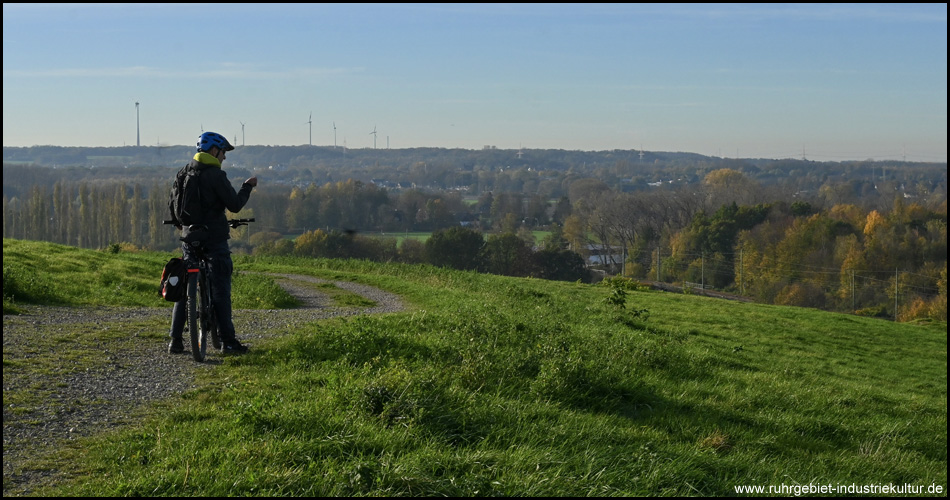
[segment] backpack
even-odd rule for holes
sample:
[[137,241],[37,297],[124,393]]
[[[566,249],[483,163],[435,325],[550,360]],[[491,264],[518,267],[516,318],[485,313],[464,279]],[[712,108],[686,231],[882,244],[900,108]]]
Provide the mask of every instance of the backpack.
[[177,302],[185,299],[187,291],[187,275],[188,267],[183,258],[173,257],[166,264],[163,269],[159,293],[166,301]]
[[185,227],[202,222],[202,213],[201,196],[198,180],[200,173],[195,167],[190,164],[179,169],[171,189],[169,204],[170,217],[179,227]]

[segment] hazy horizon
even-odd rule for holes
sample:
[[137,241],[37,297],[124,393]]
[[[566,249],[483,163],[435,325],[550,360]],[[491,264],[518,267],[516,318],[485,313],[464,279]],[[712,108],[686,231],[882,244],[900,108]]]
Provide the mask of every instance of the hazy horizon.
[[643,150],[745,158],[802,158],[818,161],[879,160],[947,162],[947,4],[143,4],[4,4],[4,146],[120,147],[193,144],[202,130],[220,132],[237,145],[290,146],[306,145],[385,149],[440,148],[556,149],[582,151]]

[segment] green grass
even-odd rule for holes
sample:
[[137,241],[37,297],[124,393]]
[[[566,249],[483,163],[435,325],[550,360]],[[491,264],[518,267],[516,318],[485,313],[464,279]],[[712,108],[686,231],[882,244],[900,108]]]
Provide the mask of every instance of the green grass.
[[367,308],[376,306],[378,304],[373,301],[355,293],[349,292],[338,287],[332,283],[323,283],[315,285],[315,288],[328,297],[338,306],[343,307],[354,307]]
[[[75,306],[115,305],[124,306],[171,307],[172,303],[164,301],[158,293],[163,266],[173,256],[180,256],[180,252],[118,252],[85,250],[67,246],[41,242],[4,239],[3,292],[4,315],[18,310],[17,304],[41,304]],[[236,273],[233,280],[233,307],[238,308],[286,308],[295,306],[297,301],[281,289],[272,279],[240,273],[245,257],[234,255]]]
[[232,284],[232,307],[239,309],[291,308],[299,305],[299,301],[287,293],[270,278],[256,274],[238,272],[233,275]]
[[[911,325],[805,309],[751,304],[661,292],[627,291],[623,309],[611,304],[612,290],[605,286],[500,277],[417,266],[334,260],[235,258],[239,271],[308,274],[326,279],[355,281],[398,293],[412,305],[405,313],[327,320],[269,338],[247,356],[231,358],[207,371],[197,386],[135,426],[85,440],[37,459],[38,468],[48,459],[69,471],[71,480],[37,491],[43,495],[86,496],[279,495],[308,496],[668,496],[732,496],[739,485],[856,484],[947,484],[946,325]],[[128,306],[140,303],[131,292],[81,298],[66,284],[79,262],[100,261],[100,267],[128,273],[120,282],[154,284],[163,259],[158,253],[107,255],[55,245],[4,240],[4,273],[44,259],[43,268],[56,268],[19,292],[89,306],[113,298]],[[4,358],[4,375],[23,368],[21,360]]]

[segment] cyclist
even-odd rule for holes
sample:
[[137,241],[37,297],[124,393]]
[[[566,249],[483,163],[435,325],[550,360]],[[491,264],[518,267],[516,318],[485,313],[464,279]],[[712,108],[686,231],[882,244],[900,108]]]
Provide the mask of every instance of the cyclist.
[[[200,135],[196,153],[190,163],[200,171],[199,180],[203,224],[207,227],[207,239],[202,243],[210,263],[210,276],[215,312],[223,353],[245,354],[249,349],[237,339],[231,316],[231,278],[233,267],[229,246],[230,230],[225,213],[225,209],[233,213],[239,212],[247,203],[252,190],[257,184],[257,177],[246,178],[238,192],[234,189],[222,167],[227,152],[235,149],[224,136],[213,132],[205,132]],[[169,353],[183,353],[182,335],[186,316],[187,304],[185,300],[175,303],[170,333],[171,341],[168,347]],[[194,259],[195,255],[190,246],[183,242],[182,247],[185,260]]]

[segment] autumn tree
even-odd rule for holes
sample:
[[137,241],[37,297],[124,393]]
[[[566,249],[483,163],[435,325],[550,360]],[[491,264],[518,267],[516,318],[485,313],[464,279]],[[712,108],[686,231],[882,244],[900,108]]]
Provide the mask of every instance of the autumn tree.
[[288,216],[290,209],[290,199],[294,192],[283,187],[265,186],[258,186],[254,190],[251,200],[257,210],[256,221],[257,226],[264,230],[282,233],[287,232]]
[[572,212],[572,208],[569,197],[563,196],[558,199],[555,205],[554,211],[552,217],[553,221],[562,225],[564,224],[567,218]]
[[163,225],[162,221],[171,219],[168,208],[168,191],[156,181],[151,187],[149,191],[147,204],[148,208],[147,220],[148,234],[147,242],[152,249],[157,249],[163,247],[163,243],[168,241],[173,232],[169,229],[173,226]]
[[568,188],[568,195],[571,203],[576,206],[577,202],[581,200],[594,198],[612,190],[605,182],[599,179],[591,178],[584,178],[573,181]]
[[756,182],[749,179],[740,171],[728,168],[713,170],[703,178],[703,186],[707,191],[707,207],[716,207],[732,203],[746,205],[761,202],[757,192],[758,186]]
[[568,248],[586,257],[586,248],[588,240],[587,236],[587,232],[583,222],[577,214],[571,214],[566,218],[563,229],[564,238],[568,244]]
[[79,229],[77,243],[79,247],[87,247],[91,245],[92,241],[93,224],[92,217],[92,212],[90,208],[90,194],[87,183],[84,182],[80,184],[79,191]]
[[301,188],[296,186],[291,189],[289,194],[289,198],[285,215],[286,225],[290,230],[307,227],[308,213],[312,213],[312,209],[307,205],[305,191]]
[[327,233],[319,228],[314,230],[305,232],[299,236],[294,241],[294,254],[298,256],[309,257],[320,257],[325,255],[327,249],[328,237]]
[[425,212],[425,206],[428,201],[429,197],[425,192],[417,189],[411,189],[401,192],[397,200],[396,206],[400,214],[401,224],[401,229],[406,230],[416,230],[427,225],[427,215]]
[[29,201],[29,208],[30,220],[29,229],[30,239],[43,240],[47,240],[49,233],[49,222],[50,216],[47,202],[48,198],[47,188],[34,184]]
[[[519,193],[504,192],[494,196],[494,200],[491,208],[491,217],[495,228],[505,232],[511,232],[515,231],[517,226],[524,218],[524,213],[523,196]],[[506,216],[508,221],[507,225],[505,224]]]
[[53,210],[50,239],[51,241],[59,243],[68,243],[66,234],[68,221],[68,215],[69,198],[62,182],[58,182],[54,185],[52,198]]

